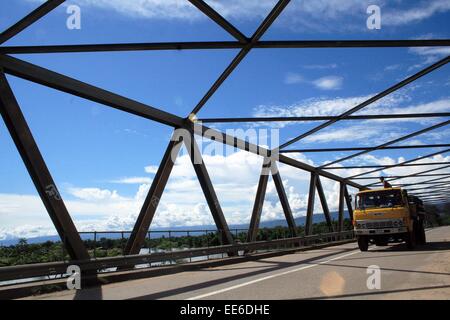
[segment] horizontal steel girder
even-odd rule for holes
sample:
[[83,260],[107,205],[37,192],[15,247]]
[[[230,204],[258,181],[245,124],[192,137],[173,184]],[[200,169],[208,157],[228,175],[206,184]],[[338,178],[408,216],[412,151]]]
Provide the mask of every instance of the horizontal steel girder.
[[[130,43],[108,44],[90,44],[68,45],[17,46],[8,46],[0,47],[0,54],[31,54],[54,53],[100,52],[154,51],[167,50],[212,50],[235,49],[244,49],[247,44],[236,41],[206,41],[204,42],[170,42],[148,43]],[[254,49],[267,49],[271,48],[275,49],[298,48],[377,48],[416,47],[425,47],[450,46],[450,40],[446,39],[437,39],[433,40],[343,40],[319,41],[315,40],[309,41],[258,41],[253,46]]]

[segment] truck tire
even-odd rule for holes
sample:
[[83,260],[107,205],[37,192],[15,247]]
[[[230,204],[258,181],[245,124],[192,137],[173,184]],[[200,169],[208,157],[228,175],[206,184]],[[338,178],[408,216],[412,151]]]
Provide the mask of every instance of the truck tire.
[[414,221],[414,227],[416,243],[418,245],[422,245],[426,243],[426,240],[424,227],[423,220],[416,220],[418,221]]
[[419,244],[424,245],[426,244],[426,240],[425,227],[422,219],[419,224],[419,229],[418,233],[419,233],[420,240]]
[[416,244],[416,231],[414,227],[413,230],[407,233],[405,241],[406,241],[407,248],[411,250],[415,248]]
[[358,236],[357,238],[358,244],[358,248],[359,246],[360,251],[364,252],[368,250],[369,242],[369,241],[368,237],[364,236]]

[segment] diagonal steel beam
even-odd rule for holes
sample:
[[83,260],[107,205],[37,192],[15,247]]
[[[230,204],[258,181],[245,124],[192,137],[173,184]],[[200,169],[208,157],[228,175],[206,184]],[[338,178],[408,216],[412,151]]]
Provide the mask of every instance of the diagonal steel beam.
[[80,260],[89,259],[89,255],[70,216],[47,166],[33,137],[32,133],[9,85],[3,70],[0,69],[0,112],[30,176],[53,223],[72,260]]
[[255,32],[251,38],[248,43],[237,55],[210,88],[208,91],[194,108],[190,114],[196,115],[207,102],[214,94],[223,83],[231,74],[240,63],[247,55],[253,47],[259,40],[264,34],[270,26],[281,13],[291,0],[279,0],[275,6],[269,14]]
[[251,217],[249,228],[247,235],[247,242],[252,242],[256,241],[257,237],[257,232],[258,232],[263,205],[266,193],[268,180],[270,171],[271,162],[269,158],[264,158],[264,160],[258,184],[257,191]]
[[[306,149],[284,150],[280,150],[280,153],[304,153],[327,152],[336,152],[359,151],[364,151],[368,149],[367,147],[350,147],[346,148],[333,148],[311,149]],[[387,150],[408,149],[414,149],[433,148],[450,147],[450,144],[435,144],[431,145],[416,145],[394,146],[388,146],[383,148],[383,150]]]
[[[430,157],[432,157],[439,154],[443,154],[450,151],[450,149],[446,149],[441,151],[440,151],[429,154],[416,158],[412,159],[396,164],[392,165],[382,166],[376,169],[351,176],[352,177],[347,177],[346,180],[350,180],[353,178],[363,176],[368,174],[398,167],[407,166],[418,166],[423,165],[425,164],[418,163],[414,163],[414,162]],[[435,165],[450,164],[447,162],[441,162],[437,163],[427,163],[424,165]],[[327,167],[327,169],[331,169],[329,168]]]
[[202,0],[188,0],[188,1],[207,16],[217,24],[225,30],[240,42],[244,44],[248,42],[248,38],[227,20],[215,10],[210,6]]
[[203,192],[217,228],[223,244],[233,244],[234,242],[232,235],[230,231],[221,207],[203,159],[201,153],[195,140],[195,136],[193,132],[190,132],[190,139],[183,139],[185,145],[188,151],[192,163]]
[[22,19],[6,30],[0,34],[0,44],[4,43],[43,17],[63,3],[66,0],[48,0],[36,9]]
[[[439,173],[431,174],[426,174],[428,173],[423,174],[424,172],[428,172],[442,170],[446,168],[450,167],[450,165],[446,165],[446,166],[429,170],[418,172],[413,173],[409,175],[391,175],[393,176],[387,175],[389,176],[383,175],[383,176],[386,180],[387,181],[391,181],[412,177],[428,177],[435,176],[450,175],[450,172]],[[377,180],[382,176],[372,176],[368,177],[360,177],[354,178],[351,180]]]
[[[229,135],[202,125],[200,126],[195,123],[194,128],[196,134],[215,141],[255,154],[265,157],[270,157],[270,150],[241,139]],[[290,166],[296,168],[310,172],[317,172],[321,176],[328,178],[335,181],[345,181],[345,179],[327,171],[318,169],[308,164],[286,156],[284,155],[278,155],[278,160],[279,162]],[[346,181],[347,184],[358,189],[364,189],[364,186],[351,181]]]
[[286,220],[292,236],[294,237],[298,236],[296,224],[292,212],[284,186],[279,172],[278,167],[275,161],[271,161],[271,171],[274,183],[281,203]]
[[[446,166],[441,167],[413,173],[408,175],[392,177],[393,178],[389,179],[385,180],[389,182],[391,181],[395,181],[401,179],[415,177],[437,176],[448,175],[450,175],[450,173],[427,174],[427,173],[445,169],[450,167],[450,165],[446,165]],[[373,186],[379,183],[377,182],[369,184],[365,186],[368,187]]]
[[8,56],[0,55],[0,67],[3,67],[6,73],[61,91],[124,111],[133,114],[155,121],[174,127],[180,127],[184,125],[184,120],[177,116],[158,109],[99,88],[74,79],[18,59]]
[[327,202],[327,200],[321,182],[320,176],[317,176],[316,185],[318,194],[321,204],[322,208],[327,224],[329,228],[330,232],[334,232],[334,226]]
[[382,144],[375,147],[367,148],[365,150],[346,157],[335,160],[320,167],[318,167],[322,169],[332,165],[338,163],[357,157],[374,151],[381,150],[390,145],[403,141],[422,134],[448,125],[450,124],[450,120],[448,120],[437,124],[420,130]]
[[424,181],[421,181],[413,183],[410,183],[398,184],[404,187],[409,186],[424,184],[430,184],[433,182],[439,181],[438,182],[438,183],[442,182],[443,183],[450,183],[450,181],[441,181],[444,179],[449,179],[449,177],[447,177],[443,176],[445,177],[440,177]]
[[[326,170],[332,170],[353,169],[381,169],[373,171],[374,172],[381,171],[392,165],[362,165],[360,166],[343,166],[327,167]],[[427,166],[444,165],[450,164],[450,162],[446,161],[442,162],[433,162],[411,163],[407,163],[400,166],[404,167]],[[372,173],[372,171],[368,171],[369,172],[363,172],[362,174],[358,175],[358,177],[366,174]],[[355,179],[357,178],[350,177],[345,178],[348,179]],[[393,165],[394,168],[398,165]],[[415,162],[418,159],[414,159]]]
[[[253,122],[298,122],[321,121],[333,120],[339,117],[337,116],[296,116],[292,117],[253,117],[231,118],[205,118],[199,119],[200,122],[205,123],[230,123]],[[437,112],[435,113],[418,113],[396,114],[378,114],[356,115],[352,115],[341,119],[341,121],[356,120],[369,120],[392,119],[404,119],[421,118],[444,117],[450,117],[450,112]],[[0,48],[0,53],[2,52],[2,48]]]
[[171,139],[156,173],[133,229],[124,251],[125,255],[139,254],[140,250],[144,244],[149,229],[163,193],[174,165],[177,156],[183,143],[182,142]]
[[[45,86],[99,103],[136,115],[178,128],[186,126],[185,119],[177,116],[112,93],[94,86],[90,85],[18,59],[8,56],[0,55],[0,67],[3,67],[7,73]],[[200,128],[194,132],[197,134],[221,142],[258,155],[266,156],[270,153],[267,149],[207,127],[195,125]],[[282,163],[311,172],[317,170],[316,168],[300,161],[281,155],[278,160]],[[322,170],[317,171],[321,175],[336,181],[342,181],[344,178]],[[357,183],[347,182],[356,188],[362,188]]]
[[415,188],[405,188],[409,191],[413,191],[428,190],[436,190],[445,189],[449,186],[445,185],[436,185],[434,186],[423,187]]
[[449,198],[450,196],[449,194],[445,194],[443,195],[435,194],[437,195],[422,196],[421,199],[426,200],[432,200],[436,199]]
[[290,145],[303,139],[308,136],[313,134],[360,110],[371,104],[392,93],[413,82],[431,72],[445,65],[450,61],[450,57],[448,56],[433,64],[411,76],[400,82],[392,86],[378,94],[354,107],[338,116],[337,118],[326,122],[316,127],[281,145],[278,149],[283,149]]
[[426,195],[430,195],[439,194],[439,195],[443,194],[447,194],[450,190],[450,188],[445,188],[441,190],[433,190],[418,192],[410,192],[409,194],[421,197],[422,196]]
[[348,212],[349,213],[350,221],[353,221],[353,210],[352,203],[348,189],[346,185],[344,185],[344,196]]
[[305,235],[310,235],[312,232],[313,217],[314,213],[315,199],[315,194],[317,182],[317,174],[315,173],[311,173],[310,178],[310,182],[308,196],[307,211],[306,215],[305,228]]

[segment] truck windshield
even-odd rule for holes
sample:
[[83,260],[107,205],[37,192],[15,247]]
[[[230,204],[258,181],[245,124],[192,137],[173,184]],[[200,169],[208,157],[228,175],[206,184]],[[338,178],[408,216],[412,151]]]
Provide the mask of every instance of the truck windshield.
[[386,208],[399,206],[403,206],[402,196],[400,190],[389,190],[385,191],[370,192],[357,195],[357,202],[356,204],[358,209],[379,208]]

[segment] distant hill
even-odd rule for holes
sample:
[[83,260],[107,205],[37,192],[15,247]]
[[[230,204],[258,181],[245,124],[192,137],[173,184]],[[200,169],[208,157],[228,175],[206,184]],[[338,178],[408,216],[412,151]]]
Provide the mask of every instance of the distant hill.
[[[216,229],[215,225],[205,225],[203,226],[183,226],[179,227],[157,228],[151,229],[152,232],[155,231],[158,233],[151,233],[152,238],[158,238],[163,236],[168,237],[168,230],[173,231],[171,236],[178,236],[187,235],[181,231],[190,231],[192,236],[203,234],[199,231],[210,230],[214,230]],[[42,243],[47,241],[51,241],[55,242],[60,240],[59,236],[55,235],[53,236],[48,236],[36,237],[27,239],[28,243],[32,244],[35,243]],[[273,228],[279,226],[287,226],[286,220],[280,219],[281,220],[264,221],[260,223],[260,228]],[[116,239],[121,237],[121,234],[112,233],[106,234],[97,234],[97,239],[104,238]],[[19,238],[11,239],[0,241],[0,246],[6,246],[18,244]],[[228,226],[232,231],[236,229],[248,229],[249,224],[236,224]],[[313,223],[325,222],[325,216],[322,214],[314,214]],[[306,217],[300,217],[295,219],[296,224],[300,226],[305,224]],[[82,234],[82,240],[93,239],[93,235]],[[338,214],[336,211],[331,214],[333,220],[338,220]],[[347,211],[344,216],[347,217]]]

